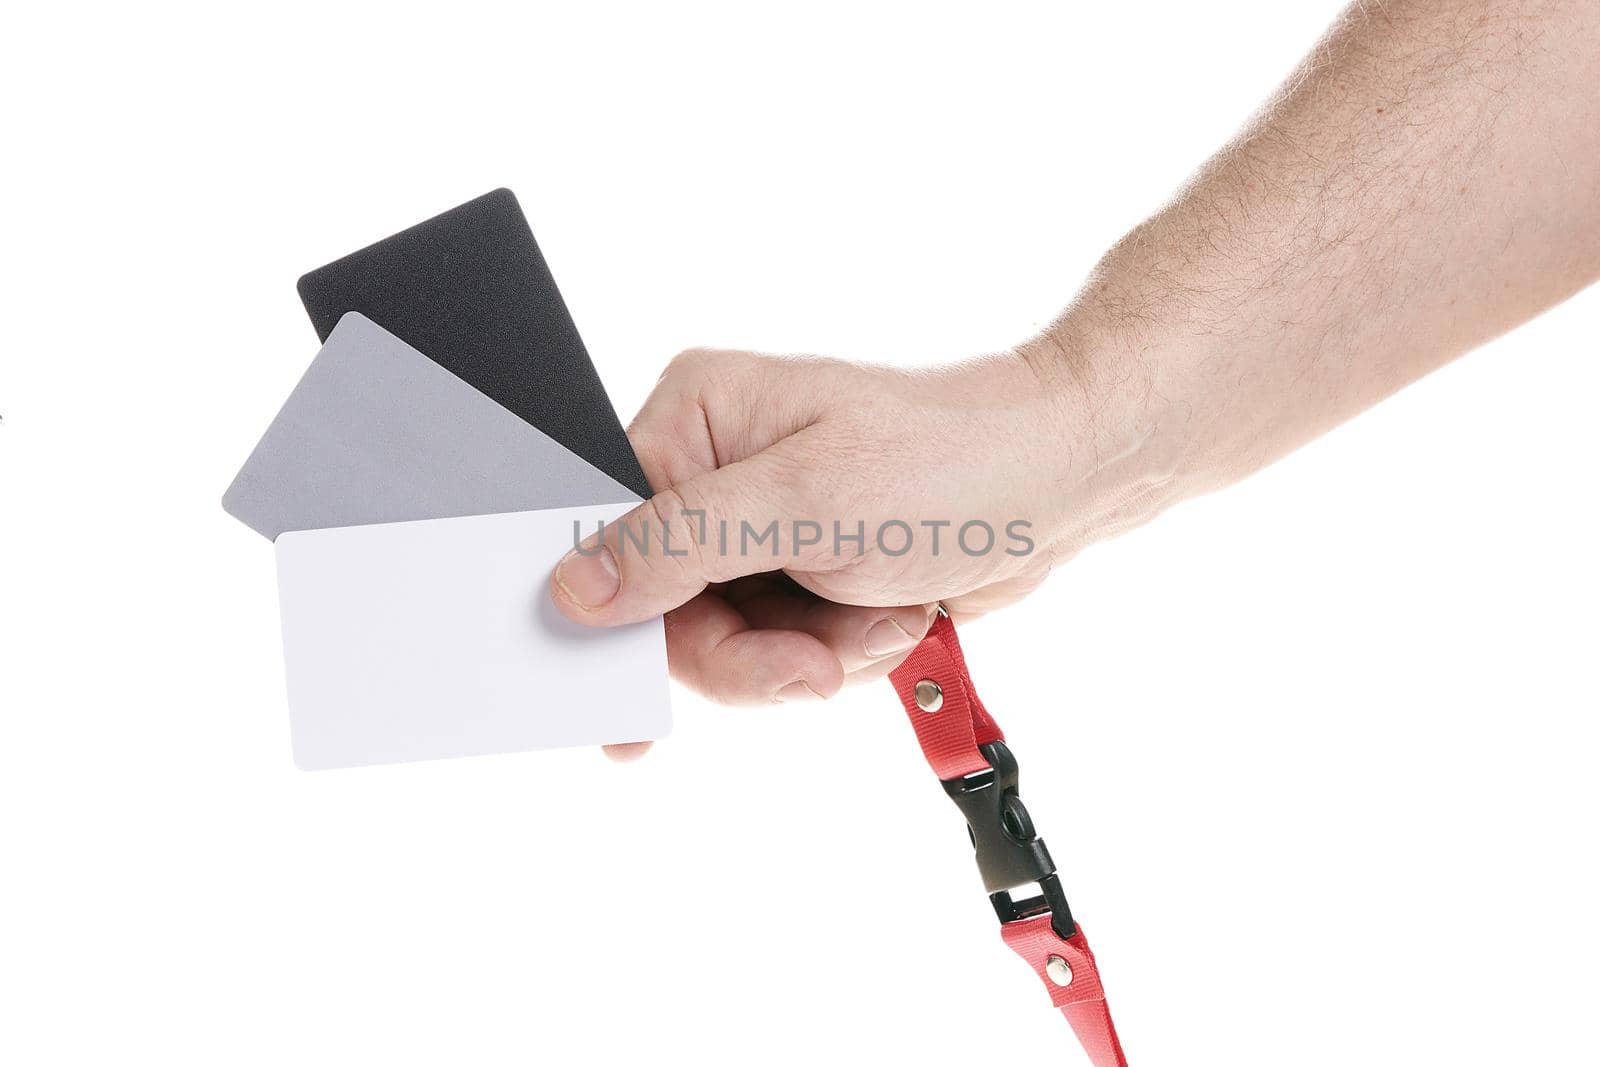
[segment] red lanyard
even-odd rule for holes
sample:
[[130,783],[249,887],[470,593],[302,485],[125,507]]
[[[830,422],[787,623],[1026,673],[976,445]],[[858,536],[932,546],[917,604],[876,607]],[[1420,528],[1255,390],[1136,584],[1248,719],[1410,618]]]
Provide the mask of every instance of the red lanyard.
[[[1000,729],[980,702],[965,664],[952,621],[942,611],[926,637],[890,677],[914,729],[925,758],[967,820],[980,872],[1000,919],[1002,939],[1033,968],[1072,1027],[1094,1067],[1128,1067],[1105,998],[1095,960],[1081,928],[1074,921],[1049,854],[1018,794],[1018,768]],[[1041,896],[1015,901],[1009,891],[1037,882]]]

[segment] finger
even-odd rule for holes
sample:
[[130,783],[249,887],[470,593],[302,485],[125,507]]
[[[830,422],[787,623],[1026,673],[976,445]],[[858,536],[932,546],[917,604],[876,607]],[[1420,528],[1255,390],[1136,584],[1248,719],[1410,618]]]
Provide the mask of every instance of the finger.
[[912,654],[908,651],[902,654],[888,657],[883,660],[846,674],[844,685],[849,686],[874,683],[886,677]]
[[[664,620],[669,660],[669,673],[683,681],[685,660],[695,655],[698,643],[716,643],[746,626],[743,617],[723,603],[716,594],[707,592],[677,611],[669,613]],[[618,762],[633,762],[643,757],[652,747],[653,742],[646,741],[602,746],[605,755]]]
[[887,659],[904,656],[923,639],[934,618],[934,606],[924,605],[890,608],[838,604],[801,591],[791,593],[767,592],[735,603],[751,627],[800,630],[816,637],[838,658],[847,674]]
[[[652,487],[674,486],[724,464],[746,458],[813,423],[829,394],[828,377],[820,371],[823,361],[798,361],[742,351],[697,348],[682,352],[670,362],[628,429],[628,434]],[[797,387],[793,382],[799,374],[806,374],[805,388]]]
[[[706,593],[678,611],[669,613],[664,620],[670,673],[682,680],[680,665],[694,650],[694,641],[717,641],[745,627],[742,617],[724,604],[719,611],[716,603],[721,599],[712,593]],[[615,761],[625,763],[639,760],[651,749],[653,742],[646,741],[602,746],[605,755]]]
[[[641,621],[683,605],[710,584],[777,568],[794,556],[781,539],[801,509],[801,496],[797,488],[802,433],[754,456],[690,479],[676,488],[667,489],[583,541],[561,560],[551,578],[551,596],[564,615],[582,624],[609,626]],[[753,539],[746,530],[770,534],[769,540]]]
[[667,652],[672,675],[683,684],[719,703],[741,705],[786,703],[825,698],[839,691],[845,670],[826,645],[810,634],[791,630],[752,630],[741,614],[715,593],[704,593],[667,616]]
[[[882,680],[904,661],[911,654],[909,649],[900,654],[888,656],[844,675],[843,685],[850,686],[873,683]],[[603,746],[604,754],[618,763],[629,763],[640,759],[650,751],[654,742],[647,741]]]

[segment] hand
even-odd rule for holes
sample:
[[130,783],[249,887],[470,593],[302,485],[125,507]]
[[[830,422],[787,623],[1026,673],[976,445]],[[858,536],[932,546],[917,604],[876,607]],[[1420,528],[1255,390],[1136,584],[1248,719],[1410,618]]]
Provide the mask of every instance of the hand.
[[[959,620],[1011,603],[1038,586],[1052,566],[1087,541],[1091,526],[1125,507],[1084,456],[1074,465],[1069,443],[1094,444],[1086,404],[1092,391],[1066,382],[1060,351],[1050,347],[983,358],[936,371],[905,371],[819,359],[780,358],[733,351],[689,350],[671,363],[629,433],[657,495],[596,536],[562,560],[552,579],[552,596],[566,616],[589,625],[621,625],[664,613],[672,676],[717,701],[739,704],[813,700],[834,695],[845,682],[879,678],[900,663],[926,632],[940,601]],[[619,746],[616,755],[636,755],[645,746]],[[1109,505],[1089,504],[1091,484]]]
[[[691,351],[672,363],[631,431],[657,495],[606,532],[607,553],[568,557],[556,571],[552,594],[566,615],[597,626],[631,622],[665,611],[671,669],[684,682],[724,702],[826,698],[847,681],[886,674],[923,634],[937,600],[959,617],[989,611],[1034,589],[1054,563],[1195,493],[1229,484],[1600,277],[1600,98],[1591,92],[1600,25],[1593,3],[1491,3],[1353,6],[1266,108],[1170,202],[1108,251],[1059,323],[1019,351],[925,373],[727,352]],[[956,538],[972,522],[995,533],[987,551],[968,554]],[[834,522],[865,533],[861,546],[837,541]],[[743,537],[777,523],[773,542]]]

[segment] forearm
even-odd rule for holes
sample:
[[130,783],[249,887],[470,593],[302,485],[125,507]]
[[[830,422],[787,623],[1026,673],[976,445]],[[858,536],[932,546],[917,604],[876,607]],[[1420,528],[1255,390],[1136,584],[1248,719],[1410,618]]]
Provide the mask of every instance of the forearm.
[[1121,499],[1102,524],[1072,535],[1083,542],[1141,520],[1171,500],[1234,481],[1371,405],[1414,379],[1572,294],[1600,274],[1600,9],[1591,1],[1459,0],[1358,5],[1348,12],[1237,139],[1206,164],[1176,199],[1113,248],[1062,320],[1024,351],[1051,386],[1075,397],[1068,434],[1093,446],[1072,457],[1065,481],[1082,500]]

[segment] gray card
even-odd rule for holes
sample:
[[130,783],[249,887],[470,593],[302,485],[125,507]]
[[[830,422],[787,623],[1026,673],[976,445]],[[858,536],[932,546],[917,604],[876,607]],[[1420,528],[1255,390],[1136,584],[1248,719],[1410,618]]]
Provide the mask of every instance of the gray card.
[[224,510],[274,541],[281,532],[635,501],[638,496],[366,317],[353,312],[343,316],[225,494]]

